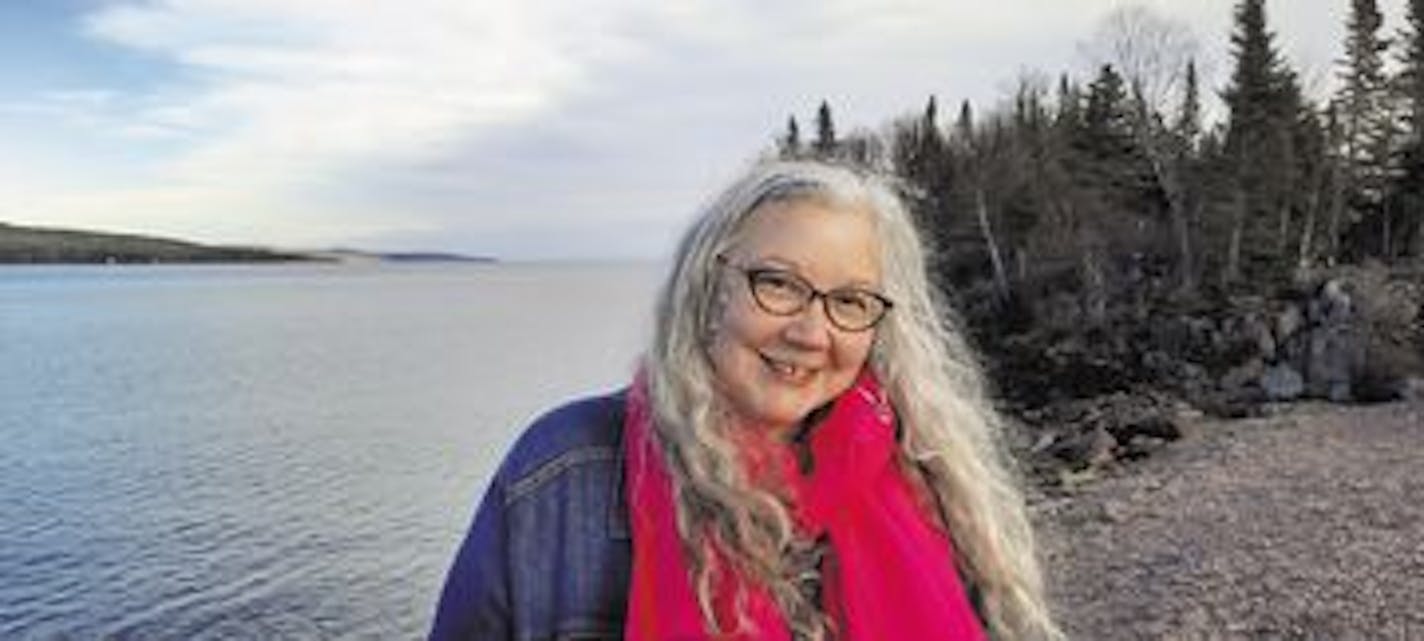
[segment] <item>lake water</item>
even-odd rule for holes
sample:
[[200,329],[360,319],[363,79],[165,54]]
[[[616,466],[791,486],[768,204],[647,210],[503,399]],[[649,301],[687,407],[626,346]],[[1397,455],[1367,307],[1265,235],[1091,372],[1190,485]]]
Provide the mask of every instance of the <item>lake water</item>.
[[518,431],[532,416],[567,397],[614,388],[626,380],[644,338],[660,268],[652,263],[399,266],[284,266],[0,267],[0,639],[413,639],[424,635],[448,564],[492,470]]

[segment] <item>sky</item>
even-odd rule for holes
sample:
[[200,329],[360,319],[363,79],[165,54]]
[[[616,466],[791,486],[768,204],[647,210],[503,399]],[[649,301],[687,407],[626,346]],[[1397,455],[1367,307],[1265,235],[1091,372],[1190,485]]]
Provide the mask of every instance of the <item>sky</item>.
[[[1217,90],[1226,74],[1232,0],[675,0],[0,0],[0,222],[162,235],[205,242],[310,249],[349,247],[387,251],[449,251],[514,259],[663,258],[703,201],[772,144],[793,114],[808,132],[818,103],[829,101],[839,130],[874,129],[922,108],[930,94],[949,107],[967,99],[982,110],[1002,101],[1021,77],[1085,76],[1094,65],[1091,42],[1110,14],[1132,4],[1185,26],[1199,43],[1206,85]],[[1332,89],[1349,0],[1267,0],[1267,14],[1280,48],[1315,95]],[[1402,27],[1402,0],[1380,0],[1390,34]]]

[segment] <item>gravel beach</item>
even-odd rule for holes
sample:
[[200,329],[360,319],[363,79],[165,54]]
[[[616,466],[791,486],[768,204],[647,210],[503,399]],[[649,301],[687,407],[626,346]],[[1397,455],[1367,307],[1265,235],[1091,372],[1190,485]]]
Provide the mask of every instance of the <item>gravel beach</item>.
[[1032,507],[1039,530],[1053,596],[1069,637],[1080,640],[1424,640],[1424,402],[1355,407],[1302,405],[1268,418],[1196,423],[1185,438],[1145,460],[1121,465],[1065,495],[1037,498]]

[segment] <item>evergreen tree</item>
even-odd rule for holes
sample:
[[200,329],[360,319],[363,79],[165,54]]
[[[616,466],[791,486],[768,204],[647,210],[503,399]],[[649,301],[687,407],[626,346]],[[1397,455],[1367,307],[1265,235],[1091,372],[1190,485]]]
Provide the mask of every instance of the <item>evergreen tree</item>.
[[888,170],[887,161],[886,144],[880,135],[870,130],[855,130],[837,140],[835,147],[835,157],[840,161],[872,171],[884,171]]
[[1155,270],[1156,257],[1164,254],[1167,228],[1160,222],[1167,208],[1163,189],[1169,181],[1164,159],[1149,154],[1162,132],[1161,122],[1148,105],[1139,86],[1130,87],[1112,65],[1103,65],[1088,88],[1081,124],[1071,147],[1073,153],[1070,169],[1075,185],[1076,214],[1072,217],[1078,230],[1080,271],[1088,310],[1104,310],[1107,298],[1125,281],[1135,280]]
[[965,177],[958,198],[974,216],[976,239],[989,268],[996,295],[1000,301],[1007,300],[1010,294],[1010,282],[995,224],[997,208],[992,204],[989,183],[994,173],[994,168],[1002,159],[1002,130],[998,128],[987,129],[982,135],[976,128],[971,103],[966,99],[961,105],[959,117],[956,123],[953,141],[957,163],[956,172]]
[[1402,102],[1406,126],[1405,133],[1407,139],[1413,140],[1424,139],[1424,0],[1408,0],[1405,19],[1408,26],[1399,35],[1401,48],[1399,60],[1401,67],[1397,84]]
[[780,157],[786,159],[794,159],[800,157],[802,153],[802,144],[800,138],[799,126],[794,115],[788,117],[787,128],[784,136],[778,139],[778,152]]
[[973,155],[974,137],[974,118],[972,104],[967,100],[963,100],[961,105],[954,129],[956,141],[968,155]]
[[911,191],[910,198],[913,207],[932,235],[938,232],[949,212],[948,201],[953,174],[948,145],[938,123],[938,111],[936,98],[931,96],[922,114],[917,118],[898,121],[892,126],[892,163],[897,174],[905,179]]
[[1003,194],[998,199],[1002,246],[1009,257],[1014,280],[1025,278],[1030,270],[1030,254],[1037,254],[1033,234],[1045,219],[1053,198],[1059,197],[1061,146],[1057,144],[1054,122],[1044,99],[1045,88],[1033,79],[1024,77],[1015,95],[1013,119],[1009,122],[1012,134],[1005,139],[1006,148],[1000,170],[996,169],[995,189]]
[[1102,65],[1096,79],[1089,85],[1085,111],[1083,116],[1081,144],[1097,158],[1105,158],[1130,146],[1132,121],[1127,102],[1127,93],[1123,78],[1109,65]]
[[823,158],[829,158],[834,155],[837,147],[837,140],[830,107],[827,101],[823,100],[818,108],[816,121],[817,127],[817,135],[812,147],[816,156]]
[[1220,269],[1224,282],[1236,282],[1243,276],[1265,275],[1274,269],[1287,266],[1279,252],[1284,247],[1277,222],[1288,216],[1297,177],[1291,143],[1292,127],[1304,103],[1293,73],[1286,68],[1275,46],[1274,33],[1267,29],[1264,0],[1239,0],[1234,13],[1235,26],[1231,39],[1235,66],[1230,83],[1222,93],[1229,111],[1222,161],[1228,163],[1224,171],[1234,179],[1228,193],[1220,195],[1226,217],[1214,227],[1222,238],[1213,239],[1223,245]]
[[1394,126],[1391,98],[1383,65],[1388,42],[1380,34],[1384,19],[1375,0],[1352,0],[1341,72],[1342,87],[1336,99],[1339,105],[1338,114],[1344,133],[1343,159],[1345,163],[1346,195],[1351,221],[1378,232],[1372,235],[1357,229],[1356,242],[1377,246],[1371,253],[1388,254],[1387,241],[1380,236],[1388,236],[1389,223],[1384,201],[1390,170]]
[[1398,154],[1398,172],[1394,179],[1389,208],[1395,241],[1390,249],[1392,256],[1424,256],[1424,143],[1416,138],[1405,144]]
[[[1154,133],[1138,130],[1156,126],[1139,94],[1129,96],[1123,77],[1110,65],[1103,65],[1094,81],[1090,83],[1081,122],[1074,143],[1076,173],[1081,184],[1094,192],[1096,214],[1104,219],[1097,224],[1104,231],[1142,229],[1142,222],[1127,218],[1136,215],[1153,215],[1161,211],[1161,202],[1154,199],[1153,172],[1141,141]],[[1143,238],[1130,241],[1133,246],[1141,245]]]
[[1055,116],[1055,124],[1064,131],[1076,130],[1079,126],[1079,121],[1081,114],[1080,91],[1078,86],[1072,82],[1067,74],[1062,74],[1059,79],[1057,101],[1057,110]]
[[1399,60],[1401,67],[1396,86],[1403,118],[1403,140],[1397,155],[1397,171],[1392,182],[1389,212],[1393,214],[1398,231],[1396,253],[1414,256],[1424,256],[1424,0],[1409,0],[1405,16],[1407,27],[1400,35],[1402,46]]
[[1174,130],[1176,136],[1183,145],[1183,151],[1190,153],[1195,151],[1198,140],[1202,132],[1200,90],[1195,60],[1188,62],[1184,76],[1184,86],[1182,100]]

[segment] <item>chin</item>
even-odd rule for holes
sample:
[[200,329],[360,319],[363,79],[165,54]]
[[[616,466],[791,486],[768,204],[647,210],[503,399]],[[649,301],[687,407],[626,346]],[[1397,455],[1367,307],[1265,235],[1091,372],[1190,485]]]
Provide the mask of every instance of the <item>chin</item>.
[[794,405],[761,408],[753,415],[758,418],[758,422],[769,427],[774,430],[789,429],[799,426],[818,405],[809,403],[799,403]]

